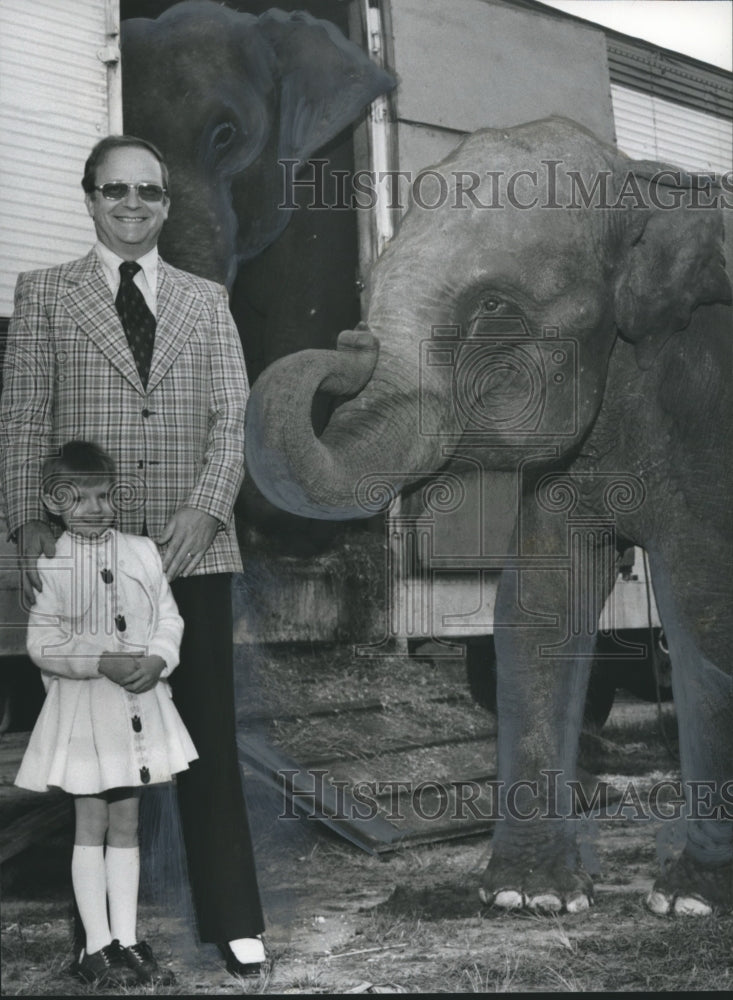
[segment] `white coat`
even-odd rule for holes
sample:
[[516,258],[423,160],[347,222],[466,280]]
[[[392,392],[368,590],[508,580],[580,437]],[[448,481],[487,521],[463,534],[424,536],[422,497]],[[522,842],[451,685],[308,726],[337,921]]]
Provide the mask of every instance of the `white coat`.
[[[168,781],[198,755],[172,700],[167,677],[177,665],[183,624],[165,576],[157,549],[152,539],[119,533],[111,529],[95,540],[64,533],[58,541],[54,558],[40,557],[37,564],[43,587],[29,616],[27,647],[31,659],[40,667],[47,694],[15,781],[20,786],[41,792],[55,786],[74,794],[96,794],[107,789]],[[135,695],[97,672],[99,656],[104,652],[134,652],[161,656],[166,664],[158,684],[149,691]]]

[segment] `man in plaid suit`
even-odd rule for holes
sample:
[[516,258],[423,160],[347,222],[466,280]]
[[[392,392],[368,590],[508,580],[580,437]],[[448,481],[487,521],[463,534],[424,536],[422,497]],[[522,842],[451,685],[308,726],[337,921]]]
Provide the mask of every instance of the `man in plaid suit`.
[[[224,287],[173,268],[157,256],[157,241],[169,209],[167,169],[158,150],[135,137],[108,137],[97,144],[87,162],[82,186],[99,241],[83,259],[19,276],[6,354],[0,416],[2,479],[10,531],[19,546],[25,595],[30,602],[40,582],[34,566],[38,555],[54,556],[54,535],[41,505],[41,460],[69,439],[95,440],[115,458],[123,489],[115,498],[120,531],[150,535],[161,547],[165,569],[185,624],[181,661],[172,681],[176,703],[199,753],[199,759],[177,782],[190,878],[201,940],[219,944],[233,972],[265,959],[259,935],[263,924],[235,744],[232,648],[231,574],[242,569],[232,510],[243,475],[243,428],[248,386],[242,351]],[[141,265],[133,279],[154,319],[149,369],[140,370],[116,306],[123,260]]]

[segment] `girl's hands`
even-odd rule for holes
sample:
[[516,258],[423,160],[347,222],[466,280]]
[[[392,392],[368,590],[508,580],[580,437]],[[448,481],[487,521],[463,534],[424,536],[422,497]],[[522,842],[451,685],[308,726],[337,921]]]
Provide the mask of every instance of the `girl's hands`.
[[142,693],[155,687],[166,664],[162,657],[155,655],[137,658],[135,670],[127,679],[123,685],[125,689],[133,693]]
[[132,693],[143,693],[156,685],[165,666],[165,662],[162,657],[155,655],[149,656],[127,653],[103,653],[99,660],[98,671],[109,679],[123,687]]
[[98,665],[98,672],[119,685],[124,686],[133,673],[139,656],[131,653],[106,652],[101,655]]

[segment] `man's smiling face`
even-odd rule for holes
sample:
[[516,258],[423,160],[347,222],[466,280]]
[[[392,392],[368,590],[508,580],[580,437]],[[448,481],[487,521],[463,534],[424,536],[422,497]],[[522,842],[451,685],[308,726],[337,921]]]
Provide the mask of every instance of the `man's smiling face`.
[[[111,250],[126,260],[137,260],[156,245],[162,227],[168,215],[169,200],[166,194],[160,202],[142,201],[133,185],[124,197],[117,201],[105,199],[99,189],[86,195],[85,201],[90,215],[93,219],[98,239]],[[143,147],[128,146],[111,149],[96,169],[95,183],[97,187],[115,181],[134,185],[145,182],[163,186],[161,167],[155,156]]]

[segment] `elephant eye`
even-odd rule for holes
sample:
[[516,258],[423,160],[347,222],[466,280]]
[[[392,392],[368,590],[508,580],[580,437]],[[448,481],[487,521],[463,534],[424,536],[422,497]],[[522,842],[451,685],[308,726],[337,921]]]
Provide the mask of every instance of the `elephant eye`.
[[211,142],[213,147],[218,150],[224,149],[232,140],[236,134],[236,127],[230,122],[226,122],[219,125],[213,130]]
[[503,303],[499,298],[491,296],[481,300],[480,309],[481,314],[489,314],[496,313],[501,307]]

